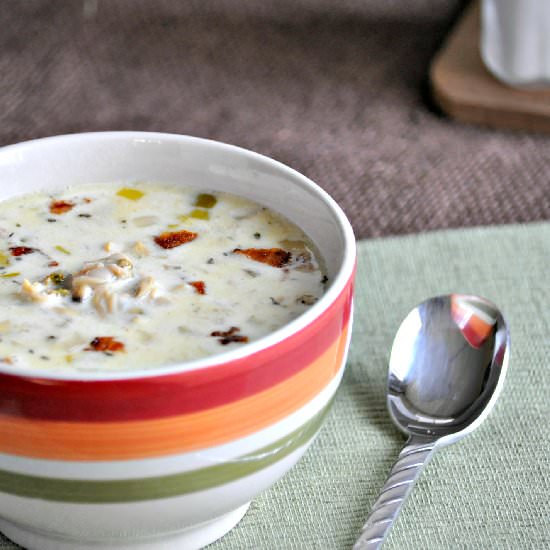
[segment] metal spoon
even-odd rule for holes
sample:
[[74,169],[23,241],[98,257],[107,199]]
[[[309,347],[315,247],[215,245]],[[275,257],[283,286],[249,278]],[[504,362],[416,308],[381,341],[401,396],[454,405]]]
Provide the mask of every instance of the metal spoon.
[[494,304],[485,299],[475,296],[454,294],[428,299],[410,312],[401,325],[395,337],[390,356],[387,396],[387,405],[393,421],[409,437],[388,477],[353,549],[358,550],[372,550],[380,548],[421,471],[436,449],[455,442],[479,426],[493,408],[504,381],[510,350],[510,339],[505,320]]

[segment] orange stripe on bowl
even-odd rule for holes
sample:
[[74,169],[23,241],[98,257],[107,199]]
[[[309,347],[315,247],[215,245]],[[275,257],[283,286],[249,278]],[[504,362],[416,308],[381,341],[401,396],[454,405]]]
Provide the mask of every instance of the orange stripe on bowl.
[[117,422],[70,422],[30,420],[0,415],[0,452],[37,458],[67,460],[120,460],[153,457],[184,452],[217,445],[251,434],[283,418],[308,402],[330,382],[339,370],[345,353],[348,328],[347,324],[340,336],[315,360],[306,368],[285,381],[262,392],[229,404],[194,413],[154,420]]

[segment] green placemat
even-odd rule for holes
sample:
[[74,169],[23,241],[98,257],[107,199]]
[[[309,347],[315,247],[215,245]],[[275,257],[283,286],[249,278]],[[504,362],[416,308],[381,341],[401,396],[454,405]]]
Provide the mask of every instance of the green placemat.
[[[511,327],[512,355],[504,390],[492,414],[478,430],[458,443],[437,453],[419,480],[387,542],[386,549],[542,549],[550,545],[550,223],[460,230],[361,242],[359,246],[355,323],[348,368],[333,409],[317,441],[297,466],[284,479],[254,501],[242,522],[219,542],[209,547],[213,550],[270,549],[349,549],[405,439],[392,425],[386,412],[384,392],[390,346],[399,323],[412,307],[429,296],[454,292],[481,294],[499,304]],[[15,547],[5,541],[2,547]]]

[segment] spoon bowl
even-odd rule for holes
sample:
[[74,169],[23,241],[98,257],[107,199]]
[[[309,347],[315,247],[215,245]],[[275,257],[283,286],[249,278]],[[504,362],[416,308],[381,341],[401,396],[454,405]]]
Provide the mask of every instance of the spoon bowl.
[[506,322],[496,306],[486,299],[473,295],[453,294],[431,298],[420,304],[409,313],[397,331],[390,356],[387,394],[388,410],[395,425],[409,437],[389,475],[355,545],[353,550],[374,550],[382,545],[405,500],[424,466],[429,460],[436,449],[457,441],[478,427],[492,409],[503,385],[510,351],[510,338]]

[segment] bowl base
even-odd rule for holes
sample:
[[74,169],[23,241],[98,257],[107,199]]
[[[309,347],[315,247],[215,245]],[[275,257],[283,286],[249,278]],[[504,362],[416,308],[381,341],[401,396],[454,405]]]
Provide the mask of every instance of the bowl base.
[[222,537],[238,524],[248,509],[250,502],[216,519],[180,531],[148,537],[95,540],[78,540],[74,538],[66,538],[59,534],[36,530],[0,518],[0,531],[13,541],[29,550],[171,550],[198,550]]

